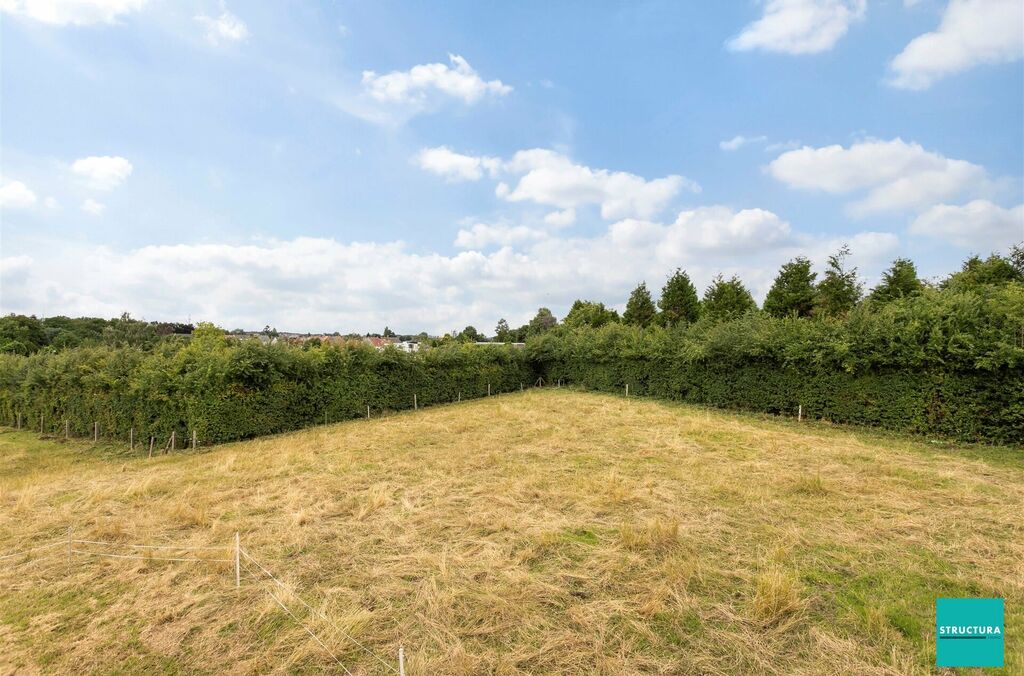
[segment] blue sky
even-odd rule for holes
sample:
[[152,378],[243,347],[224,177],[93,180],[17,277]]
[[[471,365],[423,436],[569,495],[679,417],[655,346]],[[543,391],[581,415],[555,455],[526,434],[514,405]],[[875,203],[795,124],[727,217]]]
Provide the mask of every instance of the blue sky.
[[0,311],[141,317],[306,331],[444,331],[472,324],[489,333],[501,316],[519,325],[544,304],[561,317],[576,297],[622,306],[637,281],[657,289],[680,266],[703,288],[717,273],[739,274],[760,300],[781,262],[805,254],[817,264],[844,242],[869,286],[895,256],[911,256],[925,277],[948,274],[969,254],[1004,250],[1024,237],[1024,5],[1017,0],[776,0],[728,3],[634,2],[413,3],[379,2],[270,3],[139,0],[0,0],[0,199]]

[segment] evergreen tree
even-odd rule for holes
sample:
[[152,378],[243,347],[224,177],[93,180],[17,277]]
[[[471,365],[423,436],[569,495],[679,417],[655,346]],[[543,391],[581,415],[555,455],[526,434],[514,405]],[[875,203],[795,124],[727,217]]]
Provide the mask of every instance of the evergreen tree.
[[783,265],[766,297],[763,308],[768,313],[777,317],[795,316],[800,317],[810,316],[814,307],[816,274],[812,272],[809,259],[800,256]]
[[817,287],[814,315],[835,317],[844,316],[855,306],[862,296],[862,286],[857,277],[857,271],[855,267],[847,270],[844,264],[850,253],[849,247],[844,244],[836,253],[829,256],[825,274]]
[[735,318],[747,312],[757,309],[757,305],[749,291],[735,275],[726,281],[720,273],[705,291],[703,301],[703,311],[704,315],[715,320],[723,320]]
[[892,264],[882,275],[882,281],[872,291],[868,299],[873,302],[884,303],[906,297],[918,295],[923,291],[924,285],[918,277],[915,265],[911,260],[904,258],[898,258]]
[[527,331],[528,335],[538,335],[547,331],[557,325],[557,320],[548,308],[541,307],[538,311],[534,318],[530,321],[527,327]]
[[391,330],[388,326],[386,326],[383,333],[383,337],[394,337],[396,336],[395,332]]
[[667,280],[658,303],[661,313],[662,323],[667,326],[672,326],[681,322],[688,323],[696,321],[699,316],[700,306],[696,290],[686,272],[678,268],[673,275]]
[[657,319],[657,312],[653,301],[645,283],[642,283],[633,290],[628,301],[623,317],[623,321],[628,324],[644,327],[651,325]]
[[619,321],[619,314],[613,309],[606,308],[603,303],[590,301],[576,300],[563,321],[564,326],[577,327],[587,326],[595,328]]
[[941,283],[942,288],[960,291],[978,288],[983,286],[1000,285],[1013,281],[1024,282],[1024,270],[1019,269],[1011,258],[1005,258],[994,253],[985,260],[976,255],[968,259],[962,266],[961,271],[953,274]]
[[495,339],[499,342],[510,342],[511,333],[508,322],[502,317],[498,322],[495,331]]

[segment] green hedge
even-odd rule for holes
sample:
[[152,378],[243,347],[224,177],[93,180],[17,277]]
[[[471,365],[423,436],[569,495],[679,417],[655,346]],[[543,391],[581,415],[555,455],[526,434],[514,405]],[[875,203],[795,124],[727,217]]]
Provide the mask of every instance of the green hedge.
[[368,347],[317,346],[308,350],[286,345],[263,346],[257,341],[233,342],[216,333],[200,331],[189,345],[164,344],[149,353],[133,348],[85,347],[28,356],[0,355],[0,420],[14,422],[19,412],[24,426],[61,432],[66,419],[74,436],[91,436],[94,422],[100,425],[101,436],[126,439],[132,426],[139,440],[155,435],[162,445],[173,429],[183,441],[195,430],[202,443],[223,442],[296,429],[323,422],[365,416],[367,405],[374,412],[412,408],[414,394],[421,407],[487,395],[489,383],[493,393],[512,391],[534,382],[537,376],[522,350],[504,346],[483,347],[452,345],[412,355],[392,349],[378,351]]
[[967,440],[1024,444],[1024,286],[1012,284],[1003,287],[960,293],[934,291],[882,307],[861,306],[844,320],[777,319],[758,312],[726,323],[703,322],[671,330],[610,325],[596,329],[558,329],[528,344],[530,357],[544,378],[608,392],[623,392],[628,383],[631,393],[735,409],[795,415],[799,405],[808,417]]
[[489,382],[494,393],[516,390],[542,377],[618,393],[628,384],[633,393],[729,408],[793,415],[800,405],[809,417],[961,439],[1024,444],[1024,284],[1011,283],[962,291],[936,290],[880,306],[865,302],[843,319],[778,319],[756,311],[727,322],[704,321],[671,329],[607,325],[597,329],[559,327],[530,340],[525,350],[505,346],[447,345],[415,355],[366,347],[262,345],[257,341],[234,342],[212,327],[200,327],[187,344],[167,340],[150,349],[99,346],[40,352],[30,356],[0,355],[0,422],[13,421],[20,412],[26,426],[60,432],[68,419],[76,436],[88,436],[98,421],[103,435],[125,439],[131,426],[142,440],[153,435],[164,441],[174,429],[183,440],[195,429],[203,443],[241,439],[365,415],[367,405],[374,411],[411,408],[414,394],[423,406],[486,395]]

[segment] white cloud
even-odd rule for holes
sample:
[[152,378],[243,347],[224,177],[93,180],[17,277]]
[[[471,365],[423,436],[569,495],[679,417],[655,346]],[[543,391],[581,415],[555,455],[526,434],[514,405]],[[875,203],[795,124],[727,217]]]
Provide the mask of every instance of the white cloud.
[[540,239],[547,235],[544,231],[524,226],[492,225],[478,222],[468,229],[460,229],[454,242],[455,246],[461,249],[484,249],[496,245],[504,247]]
[[486,174],[493,178],[501,176],[514,180],[514,186],[505,181],[498,182],[495,193],[499,198],[512,202],[531,202],[560,209],[556,214],[549,214],[545,221],[552,226],[568,225],[575,221],[575,209],[587,205],[599,205],[602,217],[609,220],[631,217],[650,218],[662,211],[682,189],[700,193],[700,185],[680,175],[670,175],[659,179],[647,180],[631,173],[594,169],[575,163],[563,154],[547,149],[519,150],[508,162],[493,157],[464,155],[443,147],[423,149],[412,159],[423,168],[452,180],[478,180]]
[[463,57],[450,53],[449,58],[451,65],[437,63],[416,65],[407,71],[394,71],[382,76],[370,70],[364,71],[362,77],[363,88],[377,101],[393,103],[424,104],[430,95],[436,93],[460,100],[467,104],[475,104],[487,95],[503,96],[512,91],[512,87],[498,80],[484,81]]
[[86,180],[90,187],[99,190],[110,190],[120,185],[130,176],[133,170],[132,164],[126,158],[115,156],[93,156],[75,160],[72,166],[72,171]]
[[483,177],[485,171],[492,175],[499,169],[500,161],[496,158],[471,156],[457,153],[444,146],[432,148],[424,148],[415,156],[414,161],[423,169],[442,176],[451,181],[463,181],[478,180]]
[[728,48],[734,51],[762,50],[792,54],[808,54],[830,50],[848,30],[851,24],[863,18],[866,8],[866,0],[768,0],[761,18],[746,26],[741,33],[727,43]]
[[514,187],[498,185],[497,196],[512,202],[527,201],[563,209],[575,208],[589,204],[599,205],[602,217],[610,220],[630,217],[649,218],[662,211],[683,188],[699,193],[700,188],[695,182],[678,175],[649,180],[627,172],[614,172],[603,169],[593,169],[573,162],[562,154],[546,149],[518,151],[504,167],[507,172],[520,177]]
[[0,12],[26,17],[44,23],[61,26],[68,25],[88,25],[100,23],[113,24],[121,16],[141,9],[147,0],[0,0]]
[[525,323],[540,305],[551,307],[560,317],[577,298],[593,298],[621,308],[632,288],[643,279],[656,288],[676,266],[684,266],[701,289],[718,273],[738,274],[760,299],[767,291],[779,266],[794,255],[807,254],[818,262],[847,240],[855,252],[855,263],[869,276],[889,262],[898,239],[889,233],[860,233],[837,239],[795,233],[778,215],[759,209],[740,210],[717,206],[683,211],[667,224],[624,218],[591,237],[561,237],[519,226],[477,224],[458,235],[464,250],[452,255],[415,251],[402,242],[364,243],[321,238],[258,241],[240,245],[210,243],[150,246],[124,251],[72,241],[43,243],[39,251],[17,251],[13,262],[0,262],[4,276],[0,312],[116,316],[124,311],[149,318],[211,320],[229,328],[274,325],[280,330],[363,332],[389,325],[401,331],[442,331],[471,324],[488,331],[501,316],[514,325]]
[[805,146],[782,154],[769,164],[768,171],[772,176],[792,187],[819,190],[835,194],[868,191],[863,199],[850,205],[854,214],[891,210],[921,209],[963,194],[977,195],[993,191],[993,184],[984,168],[966,161],[947,158],[937,153],[926,151],[921,145],[897,138],[891,141],[867,140],[856,143],[847,148],[837,145],[815,148]]
[[1024,3],[1019,0],[950,0],[937,30],[915,37],[890,64],[892,75],[889,81],[895,87],[914,90],[926,89],[943,77],[966,70],[978,65],[1010,62],[1024,58]]
[[984,252],[1000,249],[1024,240],[1024,204],[1007,209],[986,200],[975,200],[961,206],[941,204],[935,206],[918,216],[912,223],[909,229],[911,233],[939,238],[968,249]]
[[730,139],[719,143],[720,149],[726,151],[733,151],[737,150],[743,146],[752,143],[758,143],[766,141],[767,137],[763,136],[751,137],[746,137],[742,135],[737,135]]
[[80,209],[85,212],[94,216],[98,216],[102,215],[106,208],[104,205],[91,198],[88,198],[81,204]]
[[249,35],[248,26],[238,17],[222,7],[222,13],[216,18],[205,14],[200,14],[194,17],[197,22],[205,28],[207,40],[215,46],[227,42],[237,42],[245,40]]
[[36,204],[37,200],[37,196],[27,185],[20,181],[5,181],[0,186],[0,208],[9,209],[25,209],[30,208]]
[[568,208],[561,210],[552,212],[545,215],[544,222],[549,225],[555,227],[566,227],[573,224],[576,219],[576,212],[574,208]]

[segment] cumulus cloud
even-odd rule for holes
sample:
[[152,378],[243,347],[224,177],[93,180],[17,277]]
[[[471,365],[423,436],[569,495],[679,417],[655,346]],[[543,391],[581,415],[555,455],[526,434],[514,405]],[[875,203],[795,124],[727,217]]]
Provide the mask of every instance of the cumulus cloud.
[[104,205],[91,198],[87,198],[80,206],[80,209],[84,212],[94,216],[98,216],[102,215],[106,208]]
[[221,14],[215,17],[204,14],[199,14],[193,18],[204,28],[207,40],[214,45],[233,42],[239,42],[245,40],[249,35],[248,27],[240,18],[223,8]]
[[783,219],[769,211],[715,206],[682,211],[667,223],[623,218],[593,236],[557,236],[517,225],[476,224],[461,231],[456,241],[463,250],[451,255],[418,251],[401,242],[344,242],[327,238],[259,240],[243,244],[207,243],[152,246],[123,250],[74,242],[46,242],[44,256],[22,250],[0,263],[4,276],[0,312],[115,316],[126,310],[148,318],[210,320],[225,326],[261,327],[268,323],[284,330],[368,331],[389,325],[400,330],[438,332],[471,324],[487,330],[502,316],[514,324],[524,323],[543,304],[561,316],[576,298],[593,298],[620,307],[635,284],[645,279],[656,288],[676,266],[684,266],[701,289],[718,273],[739,274],[758,298],[764,296],[780,264],[802,252],[819,261],[847,240],[855,252],[855,263],[870,274],[890,260],[898,240],[889,233],[861,233],[838,239],[796,233]]
[[36,204],[37,200],[37,196],[27,185],[20,181],[0,182],[0,208],[9,209],[25,209],[30,208]]
[[115,22],[123,15],[140,10],[147,0],[0,0],[0,11],[18,16],[23,16],[43,23],[60,26],[69,25],[88,25],[100,23],[110,24]]
[[700,192],[700,185],[678,174],[650,180],[630,173],[591,168],[574,162],[561,153],[545,149],[521,150],[505,162],[497,158],[462,155],[444,147],[424,149],[413,159],[423,168],[453,180],[478,180],[486,174],[492,177],[503,176],[510,180],[499,182],[495,191],[499,198],[512,202],[528,202],[559,208],[559,214],[549,214],[548,223],[554,225],[568,225],[576,219],[575,208],[587,205],[598,205],[603,218],[610,220],[629,217],[650,218],[662,211],[682,189]]
[[986,200],[978,199],[961,206],[939,204],[921,214],[913,221],[909,229],[910,233],[925,235],[942,239],[962,247],[977,251],[1001,249],[1018,242],[1024,241],[1024,204],[1007,209]]
[[791,187],[824,191],[835,194],[866,192],[864,198],[852,204],[851,209],[855,214],[904,209],[922,209],[963,194],[977,195],[993,190],[993,184],[983,167],[966,161],[947,158],[938,153],[927,151],[920,145],[897,138],[891,141],[867,140],[853,144],[847,148],[837,145],[815,148],[807,146],[781,154],[768,165],[768,173]]
[[994,64],[1014,61],[1024,58],[1024,4],[1019,0],[949,0],[937,30],[915,37],[890,64],[891,76],[889,83],[895,87],[914,90],[926,89],[939,79],[983,64]]
[[451,181],[469,181],[478,180],[483,177],[485,171],[492,175],[496,173],[500,167],[501,162],[498,158],[472,156],[457,153],[444,146],[422,149],[414,158],[414,162],[423,169],[442,176]]
[[794,54],[818,53],[832,49],[848,30],[851,24],[863,18],[866,8],[866,0],[767,0],[762,17],[748,25],[726,44],[730,50],[737,51],[761,50]]
[[419,105],[426,103],[430,95],[441,95],[460,100],[467,104],[474,104],[487,96],[504,96],[512,91],[512,87],[498,80],[484,81],[466,60],[459,55],[449,54],[450,64],[436,63],[416,65],[407,71],[395,71],[382,75],[371,70],[363,71],[362,82],[365,91],[374,99],[381,102]]
[[751,137],[746,137],[742,135],[737,135],[728,140],[722,141],[719,144],[720,149],[726,151],[733,151],[737,150],[743,146],[752,143],[758,143],[766,141],[767,137],[763,136]]
[[122,184],[131,174],[134,166],[127,159],[117,156],[92,156],[75,160],[72,166],[72,172],[83,178],[90,187],[99,190],[110,190]]
[[544,222],[549,225],[555,227],[566,227],[573,224],[576,219],[576,212],[574,208],[568,208],[561,210],[552,212],[545,215]]
[[485,249],[496,245],[504,247],[540,239],[546,236],[545,231],[524,226],[494,225],[483,223],[473,224],[469,229],[460,229],[454,243],[457,248],[464,249]]

